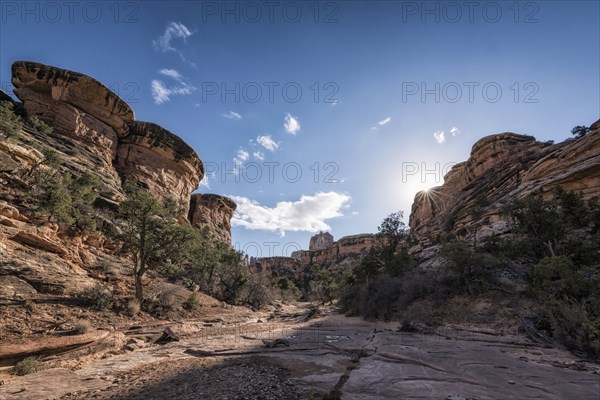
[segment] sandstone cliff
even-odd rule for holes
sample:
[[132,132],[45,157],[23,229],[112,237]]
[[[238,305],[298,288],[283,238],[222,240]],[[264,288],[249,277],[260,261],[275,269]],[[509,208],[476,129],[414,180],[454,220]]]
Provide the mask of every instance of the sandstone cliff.
[[276,271],[283,275],[298,276],[307,267],[312,264],[317,264],[335,270],[340,270],[350,268],[357,265],[363,256],[367,254],[372,247],[376,245],[376,236],[373,234],[363,234],[347,236],[341,238],[337,241],[333,241],[333,236],[328,233],[320,233],[311,237],[309,245],[309,250],[301,250],[293,252],[290,257],[265,257],[252,260],[250,264],[258,269]]
[[212,194],[193,194],[191,198],[191,203],[189,219],[193,226],[199,229],[207,229],[210,235],[216,239],[229,243],[231,242],[231,219],[237,206],[233,200],[223,196]]
[[[22,179],[28,169],[43,159],[42,151],[49,148],[57,152],[63,162],[60,168],[62,173],[70,172],[76,175],[86,172],[95,174],[100,180],[98,207],[113,211],[123,198],[123,182],[132,180],[145,187],[157,198],[169,197],[180,202],[186,218],[191,201],[194,209],[189,214],[190,221],[199,228],[206,226],[216,232],[215,239],[230,242],[230,221],[235,205],[229,198],[213,195],[195,195],[192,202],[192,192],[197,189],[204,173],[202,161],[193,149],[176,135],[153,123],[136,121],[129,105],[97,80],[82,74],[33,62],[19,61],[12,65],[12,81],[15,87],[15,93],[22,103],[15,102],[4,92],[0,93],[0,101],[11,101],[16,109],[30,117],[35,116],[49,125],[53,131],[42,133],[25,125],[17,140],[0,140],[0,288],[0,295],[9,299],[26,298],[28,293],[71,294],[98,283],[92,266],[109,257],[120,263],[117,254],[120,245],[99,233],[72,236],[64,225],[50,222],[36,212],[36,203],[31,201],[27,182]],[[108,211],[101,216],[110,219],[112,215]]]
[[416,195],[412,208],[409,225],[413,234],[424,246],[435,242],[436,238],[445,231],[456,231],[460,237],[484,236],[505,233],[508,229],[501,213],[502,206],[512,200],[535,192],[549,198],[557,187],[583,193],[585,201],[600,195],[600,120],[592,125],[592,132],[582,138],[572,139],[556,144],[538,142],[532,137],[508,133],[488,136],[475,143],[468,160],[453,167],[444,178],[444,184]]
[[[97,174],[105,185],[101,194],[109,204],[118,201],[123,196],[121,184],[126,180],[137,182],[146,188],[157,198],[170,197],[181,204],[184,215],[188,213],[192,192],[196,190],[204,174],[203,163],[195,151],[176,135],[158,125],[148,122],[135,121],[134,113],[130,106],[100,82],[83,74],[33,62],[17,61],[12,66],[12,82],[15,87],[14,92],[22,102],[27,116],[36,116],[54,129],[55,134],[37,138],[47,145],[71,155],[68,165],[75,170],[86,170]],[[228,232],[223,238],[230,237]]]

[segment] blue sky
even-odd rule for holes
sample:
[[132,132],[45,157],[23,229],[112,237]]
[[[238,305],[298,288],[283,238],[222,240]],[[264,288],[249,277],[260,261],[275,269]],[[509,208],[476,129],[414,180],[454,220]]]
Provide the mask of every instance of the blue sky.
[[308,245],[309,236],[320,230],[330,230],[335,238],[363,232],[375,232],[380,221],[391,212],[403,210],[407,221],[415,191],[440,184],[450,165],[467,159],[472,144],[482,136],[508,131],[533,135],[542,140],[564,140],[574,125],[593,123],[600,115],[600,10],[598,1],[474,2],[472,8],[461,2],[344,1],[240,2],[165,1],[79,2],[71,7],[62,2],[5,2],[0,4],[0,79],[4,90],[10,90],[10,64],[16,60],[32,60],[85,73],[103,82],[131,104],[137,119],[155,122],[181,136],[196,149],[211,173],[198,191],[230,195],[240,204],[234,220],[233,240],[237,247],[253,255],[280,255]]

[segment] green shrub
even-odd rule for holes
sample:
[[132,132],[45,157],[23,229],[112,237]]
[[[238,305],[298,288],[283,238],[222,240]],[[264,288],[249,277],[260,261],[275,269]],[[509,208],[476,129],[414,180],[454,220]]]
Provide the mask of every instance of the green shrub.
[[92,329],[92,325],[90,321],[85,319],[81,319],[76,322],[73,327],[73,332],[77,333],[78,334],[84,334],[88,332]]
[[77,295],[77,299],[79,303],[84,306],[91,307],[98,310],[103,310],[112,308],[113,302],[112,294],[103,287],[98,284],[82,291]]
[[201,306],[201,302],[196,293],[191,293],[190,295],[183,304],[184,309],[189,310],[194,310],[200,307]]
[[40,371],[43,367],[43,363],[41,362],[40,357],[28,357],[18,362],[12,369],[11,373],[18,376],[22,376],[26,375]]
[[115,266],[114,265],[114,264],[107,260],[104,259],[99,261],[95,264],[94,268],[105,274],[112,275],[114,275],[117,271]]
[[28,120],[29,124],[38,132],[47,135],[51,134],[53,132],[53,128],[40,119],[36,116],[32,116],[28,118]]
[[272,303],[275,297],[274,294],[274,289],[267,275],[261,271],[256,273],[249,273],[246,281],[241,289],[240,295],[241,302],[257,309],[259,309],[267,305]]
[[8,138],[14,138],[19,136],[19,132],[22,128],[22,122],[21,118],[14,113],[13,105],[10,101],[4,101],[0,103],[0,129],[3,130]]
[[499,266],[500,262],[497,258],[487,253],[479,253],[473,251],[461,243],[448,243],[442,249],[440,253],[450,261],[450,269],[453,274],[448,276],[446,280],[447,284],[455,288],[459,292],[471,295],[475,295],[480,293],[494,283],[493,272]]
[[548,302],[547,306],[550,316],[550,320],[554,337],[562,341],[568,349],[582,352],[589,358],[596,360],[600,359],[600,317],[594,318],[586,306],[575,301],[571,300],[556,300]]
[[95,189],[99,184],[99,180],[96,176],[86,173],[74,179],[70,174],[62,175],[45,184],[44,190],[39,199],[40,210],[51,218],[66,224],[73,225],[81,232],[92,232],[96,230],[96,217],[93,204],[97,197]]
[[169,312],[173,310],[173,305],[168,303],[163,299],[151,299],[145,298],[142,303],[141,308],[147,313],[151,315],[156,318],[164,318],[168,316]]
[[562,256],[557,257],[549,257],[542,259],[539,263],[534,266],[531,273],[532,287],[543,296],[554,298],[568,293],[573,283],[575,276],[575,265],[568,257]]
[[138,301],[134,299],[134,300],[129,301],[127,305],[127,311],[130,316],[136,316],[141,311],[141,307]]

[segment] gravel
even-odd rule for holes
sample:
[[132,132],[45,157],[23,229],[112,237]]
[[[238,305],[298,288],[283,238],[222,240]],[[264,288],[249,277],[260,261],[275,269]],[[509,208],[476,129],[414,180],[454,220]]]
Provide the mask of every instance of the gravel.
[[271,363],[267,360],[259,358],[245,358],[221,361],[211,361],[194,359],[162,362],[143,367],[117,377],[109,388],[98,391],[76,392],[63,396],[60,400],[164,400],[168,399],[187,400],[203,399],[220,400],[296,400],[309,398],[287,378],[288,371]]

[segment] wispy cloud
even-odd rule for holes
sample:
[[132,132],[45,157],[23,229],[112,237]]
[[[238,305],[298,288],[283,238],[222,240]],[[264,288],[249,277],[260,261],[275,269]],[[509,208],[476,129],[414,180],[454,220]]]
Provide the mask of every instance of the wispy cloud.
[[438,144],[441,144],[445,142],[446,140],[444,131],[435,131],[433,135]]
[[154,100],[155,104],[159,105],[170,100],[171,96],[178,95],[187,95],[191,94],[194,89],[193,87],[186,84],[185,85],[169,87],[159,80],[151,80],[151,88],[152,96]]
[[296,135],[297,133],[301,128],[300,124],[297,118],[298,117],[293,116],[289,113],[288,112],[284,120],[284,127],[288,133],[293,134],[291,135]]
[[156,79],[151,81],[151,91],[155,104],[159,105],[170,100],[171,97],[175,95],[190,95],[195,89],[195,87],[187,83],[182,75],[177,70],[164,68],[159,70],[159,74],[172,79],[179,83],[176,85],[166,85],[163,81]]
[[264,161],[265,157],[264,153],[263,153],[260,151],[255,151],[257,152],[253,152],[253,156],[256,160],[263,161]]
[[155,49],[165,53],[169,51],[178,51],[172,46],[171,42],[175,39],[181,39],[185,42],[188,37],[192,36],[193,33],[183,24],[179,22],[169,22],[166,27],[164,33],[155,40],[153,42]]
[[371,127],[371,131],[377,131],[380,126],[384,126],[388,124],[391,120],[393,118],[389,117],[386,117],[386,118],[377,122],[376,125]]
[[160,74],[174,79],[180,82],[183,80],[182,76],[177,70],[164,68],[159,71]]
[[256,140],[261,146],[268,150],[272,152],[278,149],[279,145],[279,144],[274,141],[270,135],[265,135],[263,136],[257,136]]
[[227,113],[222,114],[222,116],[228,119],[235,120],[239,120],[243,118],[240,114],[233,111],[230,111]]
[[388,117],[376,123],[380,126],[383,126],[387,124],[391,121],[391,117]]
[[238,167],[242,167],[243,163],[249,159],[249,153],[245,150],[242,148],[240,148],[237,153],[235,157],[233,159],[234,164]]
[[325,221],[332,218],[343,216],[342,210],[350,201],[351,197],[341,193],[333,192],[319,192],[313,195],[302,195],[298,201],[287,201],[279,202],[273,207],[264,206],[246,197],[231,196],[238,206],[232,220],[232,225],[254,230],[279,231],[283,235],[288,231],[302,231],[313,232],[330,230],[330,226]]
[[455,136],[461,133],[459,129],[456,127],[452,127],[450,131],[450,133],[453,135],[451,136]]

